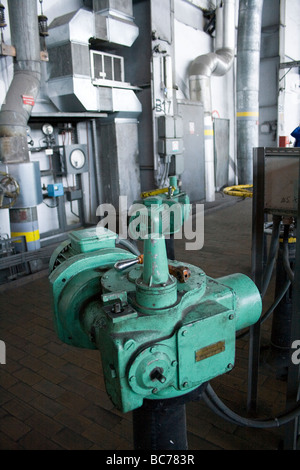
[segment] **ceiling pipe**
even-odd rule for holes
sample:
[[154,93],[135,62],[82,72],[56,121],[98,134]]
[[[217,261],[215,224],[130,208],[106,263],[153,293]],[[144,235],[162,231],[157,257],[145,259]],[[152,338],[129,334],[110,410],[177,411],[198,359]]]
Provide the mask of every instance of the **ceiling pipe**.
[[[226,74],[232,66],[234,60],[235,46],[235,0],[224,0],[222,10],[223,15],[217,9],[217,22],[223,17],[223,28],[217,24],[217,32],[222,31],[222,47],[216,49],[216,51],[205,54],[198,57],[191,63],[188,71],[189,75],[190,100],[202,103],[204,108],[204,132],[205,154],[205,167],[206,201],[210,202],[215,200],[214,149],[212,112],[211,81],[211,76],[222,76]],[[216,38],[216,46],[219,47],[219,32]]]
[[39,92],[41,76],[40,49],[40,44],[38,24],[37,2],[32,0],[10,0],[8,3],[11,34],[11,40],[16,50],[16,57],[14,60],[14,74],[0,113],[0,162],[5,163],[16,163],[29,161],[29,154],[27,140],[27,124],[34,104]]
[[258,127],[259,113],[259,82],[261,31],[261,25],[263,4],[263,0],[240,0],[239,5],[238,35],[237,42],[237,131],[237,156],[238,178],[239,184],[252,184],[253,180],[253,148],[258,147],[259,139]]

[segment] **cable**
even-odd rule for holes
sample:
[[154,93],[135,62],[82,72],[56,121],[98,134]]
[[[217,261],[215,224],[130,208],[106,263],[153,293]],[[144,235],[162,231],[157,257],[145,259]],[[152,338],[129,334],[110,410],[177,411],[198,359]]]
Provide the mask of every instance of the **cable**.
[[[273,303],[265,313],[259,320],[260,324],[267,320],[268,318],[278,305],[286,293],[294,279],[294,274],[290,266],[289,257],[288,241],[289,231],[289,225],[284,225],[283,252],[283,265],[287,274],[288,279],[283,285],[281,290],[277,296]],[[279,221],[274,219],[273,224],[272,237],[271,241],[263,287],[261,295],[263,297],[266,291],[271,278],[272,273],[276,254],[277,247],[277,243],[280,232],[280,218]],[[249,334],[249,330],[236,336],[237,340],[245,337]]]
[[261,292],[262,299],[264,297],[269,285],[273,271],[278,245],[280,232],[280,228],[281,216],[273,216],[273,225],[271,238],[269,251],[268,258],[263,278],[263,284]]
[[241,416],[234,412],[224,404],[216,394],[210,384],[208,384],[203,394],[203,398],[205,402],[213,411],[218,413],[219,416],[221,416],[232,423],[243,426],[265,429],[266,428],[270,428],[279,427],[286,424],[300,415],[300,401],[297,401],[296,406],[291,410],[276,417],[263,420],[246,418]]
[[55,205],[50,205],[45,202],[45,200],[43,200],[43,202],[47,207],[51,208],[51,209],[59,207],[58,206],[58,200],[57,200]]
[[294,280],[294,274],[291,268],[289,258],[288,237],[289,239],[289,225],[284,225],[283,245],[283,265],[290,281],[293,282]]

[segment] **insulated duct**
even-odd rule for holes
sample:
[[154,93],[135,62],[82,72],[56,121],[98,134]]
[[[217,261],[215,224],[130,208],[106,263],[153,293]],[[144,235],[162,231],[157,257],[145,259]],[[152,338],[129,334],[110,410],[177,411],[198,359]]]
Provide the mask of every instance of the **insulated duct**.
[[20,186],[20,192],[12,209],[10,209],[11,237],[25,236],[28,251],[40,248],[40,241],[36,211],[36,205],[42,202],[42,194],[40,180],[39,162],[30,162],[29,152],[27,140],[27,127],[31,112],[39,92],[41,76],[40,49],[40,42],[38,26],[37,1],[28,0],[10,0],[8,3],[11,34],[11,40],[16,50],[16,57],[14,61],[14,75],[0,113],[0,170],[14,177]]
[[238,180],[239,184],[252,184],[253,180],[253,148],[258,146],[259,92],[260,43],[261,41],[261,22],[262,16],[263,0],[240,0],[239,5],[239,17],[237,47],[237,154]]
[[[204,121],[205,157],[206,201],[214,201],[215,197],[214,155],[213,129],[212,112],[211,85],[211,76],[223,76],[229,71],[233,63],[235,48],[235,0],[224,0],[222,9],[223,15],[223,27],[217,26],[222,35],[222,47],[218,48],[215,52],[205,54],[198,57],[190,64],[189,73],[190,100],[202,103],[204,107]],[[222,16],[217,10],[217,22]],[[216,46],[219,46],[219,38],[217,35],[216,42]]]
[[37,6],[35,1],[29,0],[9,0],[9,14],[11,34],[11,40],[16,49],[16,58],[14,62],[14,76],[1,109],[0,118],[0,162],[15,163],[29,161],[29,155],[27,141],[27,125],[32,109],[34,103],[39,92],[41,75],[40,52],[40,41],[39,39]]
[[133,7],[132,0],[93,0],[93,7],[95,23],[95,38],[99,40],[105,41],[130,47],[136,39],[138,37],[139,31],[133,20]]
[[131,1],[115,0],[93,0],[93,11],[83,8],[55,18],[49,26],[49,36],[47,40],[47,48],[49,55],[48,70],[49,74],[48,85],[48,91],[49,97],[58,110],[62,112],[119,112],[128,117],[134,117],[141,113],[141,105],[135,93],[135,87],[125,81],[124,64],[124,58],[103,50],[108,44],[130,47],[138,35],[139,29],[133,22]]

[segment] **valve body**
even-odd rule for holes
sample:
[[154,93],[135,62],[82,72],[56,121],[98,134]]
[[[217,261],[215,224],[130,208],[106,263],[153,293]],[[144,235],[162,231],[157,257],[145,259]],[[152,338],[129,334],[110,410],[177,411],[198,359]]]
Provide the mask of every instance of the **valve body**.
[[[262,307],[260,295],[254,283],[244,274],[236,274],[218,279],[209,278],[199,267],[167,259],[164,238],[157,234],[153,239],[150,235],[145,243],[144,264],[134,264],[126,271],[114,269],[117,262],[135,259],[135,254],[116,246],[117,235],[105,229],[100,236],[96,228],[71,232],[69,239],[61,244],[53,254],[50,263],[50,282],[52,286],[55,324],[58,336],[65,343],[82,348],[99,349],[101,357],[106,389],[113,403],[119,410],[126,412],[139,408],[145,399],[161,399],[178,397],[190,392],[211,379],[234,368],[236,331],[253,324],[259,319]],[[189,271],[189,275],[182,283],[172,273],[179,271]]]

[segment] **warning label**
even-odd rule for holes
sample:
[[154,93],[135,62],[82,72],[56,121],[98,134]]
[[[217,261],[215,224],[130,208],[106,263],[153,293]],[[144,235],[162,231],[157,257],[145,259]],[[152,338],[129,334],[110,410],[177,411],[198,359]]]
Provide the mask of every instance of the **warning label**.
[[23,104],[28,105],[34,106],[35,102],[34,101],[34,97],[29,95],[22,95],[23,103]]

